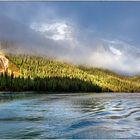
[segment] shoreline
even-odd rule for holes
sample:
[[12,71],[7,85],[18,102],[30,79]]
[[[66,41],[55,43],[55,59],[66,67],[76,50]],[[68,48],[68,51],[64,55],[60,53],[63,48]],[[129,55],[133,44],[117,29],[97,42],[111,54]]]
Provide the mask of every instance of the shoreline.
[[0,94],[103,94],[101,93],[106,94],[121,94],[119,93],[126,94],[126,93],[129,94],[140,93],[140,92],[64,92],[66,91],[62,92],[57,92],[56,90],[56,92],[42,91],[0,91]]

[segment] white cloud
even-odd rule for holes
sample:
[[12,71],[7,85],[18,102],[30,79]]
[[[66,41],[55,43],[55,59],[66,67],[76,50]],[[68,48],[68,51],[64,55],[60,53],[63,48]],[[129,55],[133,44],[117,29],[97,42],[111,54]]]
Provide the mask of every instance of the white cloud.
[[55,40],[71,40],[72,38],[72,29],[69,25],[64,22],[57,22],[55,23],[48,24],[44,23],[38,23],[40,24],[35,23],[31,24],[31,28],[35,30],[40,32],[45,35],[46,38],[49,38]]
[[140,60],[140,57],[134,58],[136,57],[136,53],[140,52],[140,50],[134,46],[131,45],[126,42],[119,40],[115,40],[103,39],[99,37],[94,39],[94,37],[90,39],[88,36],[84,36],[84,35],[89,33],[89,32],[83,29],[82,31],[77,28],[77,26],[70,26],[69,24],[65,24],[69,22],[60,21],[62,22],[42,23],[35,23],[31,25],[31,28],[37,31],[46,37],[46,39],[48,38],[56,42],[56,46],[53,49],[48,46],[47,50],[48,49],[51,50],[53,56],[61,60],[76,64],[85,64],[94,67],[98,67],[113,70],[117,72],[128,74],[131,74],[140,73],[140,68],[139,64]]
[[109,47],[112,52],[116,55],[118,56],[122,55],[121,51],[120,50],[115,48],[112,46]]

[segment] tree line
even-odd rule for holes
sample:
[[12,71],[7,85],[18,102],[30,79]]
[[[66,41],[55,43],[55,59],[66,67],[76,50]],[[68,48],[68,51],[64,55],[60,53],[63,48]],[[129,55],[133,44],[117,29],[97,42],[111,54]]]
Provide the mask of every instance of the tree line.
[[97,85],[93,85],[91,82],[87,82],[74,78],[71,79],[67,77],[48,77],[42,78],[38,77],[34,78],[30,78],[30,76],[26,77],[28,78],[20,77],[14,77],[13,72],[10,76],[7,72],[0,74],[0,91],[41,91],[58,92],[93,92],[93,91],[97,92],[101,92],[102,89],[98,86]]
[[[42,57],[23,55],[8,55],[6,56],[10,61],[10,62],[14,64],[15,65],[11,67],[11,69],[15,66],[16,66],[15,71],[19,70],[20,76],[16,77],[12,75],[13,74],[7,76],[9,80],[4,79],[6,78],[5,74],[3,74],[3,83],[5,83],[5,81],[9,81],[10,84],[10,79],[12,79],[13,89],[18,90],[33,90],[37,91],[41,90],[46,91],[55,91],[84,92],[140,92],[140,80],[127,77],[121,76],[111,71],[94,68],[89,68],[82,66],[76,66],[50,59]],[[9,84],[8,87],[10,86]]]

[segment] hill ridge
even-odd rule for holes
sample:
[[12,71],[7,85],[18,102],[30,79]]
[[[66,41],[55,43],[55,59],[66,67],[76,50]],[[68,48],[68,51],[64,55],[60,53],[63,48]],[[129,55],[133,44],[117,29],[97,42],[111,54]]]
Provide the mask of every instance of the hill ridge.
[[[77,66],[59,61],[41,57],[37,56],[21,55],[16,55],[8,54],[7,53],[6,58],[8,58],[10,64],[8,69],[13,73],[15,77],[19,77],[23,79],[28,79],[33,84],[35,79],[39,78],[41,85],[41,83],[48,84],[47,82],[50,80],[52,82],[51,84],[55,87],[55,91],[57,91],[59,87],[61,87],[61,91],[66,90],[66,86],[69,85],[69,86],[66,91],[71,91],[73,86],[75,89],[74,85],[78,87],[76,91],[78,92],[78,88],[80,93],[80,91],[101,92],[140,92],[140,84],[139,79],[128,77],[122,76],[110,71],[97,68],[87,68],[83,66]],[[46,87],[47,87],[47,84],[44,88],[44,90],[47,91]],[[49,79],[48,81],[42,80],[47,78]],[[88,85],[87,87],[85,86]],[[30,90],[32,89],[31,87]]]

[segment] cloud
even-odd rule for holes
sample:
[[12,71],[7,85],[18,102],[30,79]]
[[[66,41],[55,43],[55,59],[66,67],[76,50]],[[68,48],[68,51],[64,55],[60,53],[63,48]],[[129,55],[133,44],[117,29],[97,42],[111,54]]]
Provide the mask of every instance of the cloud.
[[[47,23],[44,22],[39,24],[34,22],[30,25],[30,28],[35,31],[38,35],[42,35],[38,37],[44,37],[43,41],[40,41],[42,42],[35,44],[38,45],[37,52],[43,55],[54,57],[60,60],[75,64],[81,65],[85,65],[95,67],[103,68],[112,70],[119,73],[126,74],[130,75],[139,73],[140,72],[140,68],[139,64],[140,58],[138,53],[140,53],[139,49],[134,46],[131,45],[124,41],[115,39],[116,40],[108,39],[102,39],[102,37],[93,38],[89,38],[88,36],[89,32],[83,29],[81,32],[80,28],[79,30],[75,24],[69,23],[69,21],[63,21],[58,20],[58,21]],[[33,42],[34,44],[34,40],[32,40]]]
[[55,23],[48,24],[44,23],[39,23],[41,24],[36,23],[32,23],[30,27],[35,30],[40,32],[47,38],[49,38],[55,40],[68,40],[72,39],[71,37],[72,31],[70,30],[72,30],[70,26],[69,26],[64,22],[57,23],[57,22]]
[[21,6],[21,10],[18,14],[16,7],[11,9],[14,11],[10,14],[10,10],[6,12],[11,18],[4,16],[0,16],[0,40],[5,39],[3,40],[8,40],[13,41],[17,43],[20,49],[14,49],[17,53],[18,51],[26,53],[34,53],[38,55],[48,56],[50,57],[54,57],[60,60],[75,64],[80,64],[108,69],[121,73],[126,74],[136,74],[140,73],[140,64],[139,66],[140,58],[140,52],[139,48],[138,48],[124,40],[116,38],[112,38],[106,37],[108,35],[103,34],[94,27],[94,33],[91,28],[80,26],[80,24],[68,18],[62,18],[57,12],[57,11],[52,8],[50,8],[45,11],[45,6],[41,5],[37,12],[29,7],[31,6],[29,3],[27,10],[30,13],[29,16],[25,16],[26,10],[26,5]]
[[[90,60],[92,66],[97,66],[97,67],[109,69],[115,71],[119,73],[131,75],[136,74],[140,74],[140,68],[139,64],[140,58],[140,50],[137,48],[125,42],[121,41],[117,41],[113,40],[114,41],[110,40],[112,41],[107,41],[103,43],[105,45],[99,46],[98,46],[96,50],[94,50],[93,54]],[[113,42],[113,46],[112,48],[112,44]]]
[[117,49],[112,46],[110,46],[110,50],[116,55],[118,56],[122,55],[121,51]]

